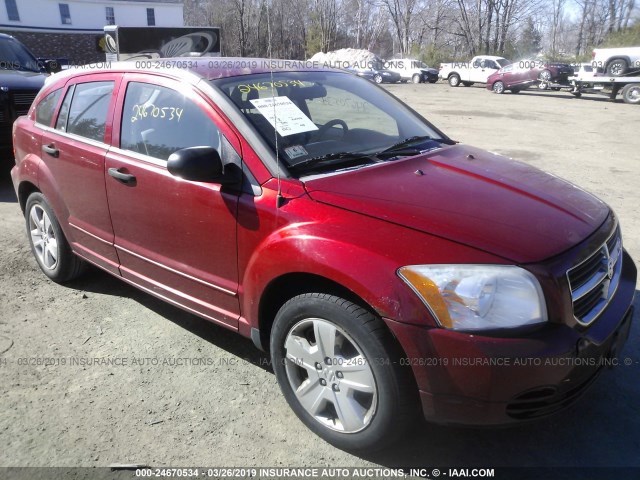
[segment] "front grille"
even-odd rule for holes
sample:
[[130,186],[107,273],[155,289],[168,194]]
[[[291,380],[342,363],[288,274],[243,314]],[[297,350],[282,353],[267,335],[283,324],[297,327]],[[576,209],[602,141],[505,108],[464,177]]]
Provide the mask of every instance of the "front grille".
[[613,232],[603,245],[582,262],[568,270],[567,276],[571,290],[574,316],[582,325],[587,325],[594,321],[604,310],[615,293],[620,279],[622,268],[622,241],[619,226],[616,225]]

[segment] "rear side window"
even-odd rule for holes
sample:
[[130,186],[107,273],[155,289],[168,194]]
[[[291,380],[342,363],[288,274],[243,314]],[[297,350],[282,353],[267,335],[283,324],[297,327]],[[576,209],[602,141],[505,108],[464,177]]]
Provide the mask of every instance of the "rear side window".
[[56,107],[62,91],[63,90],[59,89],[49,94],[43,99],[39,103],[36,107],[36,123],[46,126],[50,125]]
[[198,105],[179,92],[162,86],[135,82],[130,82],[127,88],[122,116],[121,141],[121,148],[166,161],[172,153],[181,149],[194,146],[212,146],[220,150],[220,132],[215,124]]
[[[64,131],[64,129],[61,123],[61,118],[68,115],[66,122],[66,129],[67,133],[78,135],[95,141],[104,142],[104,136],[108,109],[114,86],[114,81],[106,81],[102,82],[91,82],[76,85],[72,95],[72,99],[68,108],[68,114],[65,109],[67,102],[67,97],[62,106],[61,111],[56,127]],[[67,96],[71,95],[71,91]]]

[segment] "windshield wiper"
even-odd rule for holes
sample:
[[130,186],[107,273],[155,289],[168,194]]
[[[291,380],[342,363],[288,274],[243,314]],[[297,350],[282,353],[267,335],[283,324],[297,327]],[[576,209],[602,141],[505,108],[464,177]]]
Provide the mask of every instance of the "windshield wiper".
[[288,169],[292,171],[300,170],[304,170],[312,166],[325,166],[364,159],[370,159],[371,155],[355,152],[336,152],[307,159],[295,164],[289,166]]
[[[423,142],[430,140],[439,141],[427,135],[424,136],[413,136],[405,139],[381,151],[377,155],[400,151],[401,149],[414,143]],[[407,149],[410,150],[415,150],[420,151],[416,149]]]

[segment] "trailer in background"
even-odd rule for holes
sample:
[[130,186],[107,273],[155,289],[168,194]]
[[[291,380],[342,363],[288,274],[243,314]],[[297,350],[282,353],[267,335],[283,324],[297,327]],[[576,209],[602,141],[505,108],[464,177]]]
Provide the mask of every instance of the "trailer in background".
[[640,71],[635,71],[622,76],[613,76],[607,75],[595,68],[590,71],[581,71],[575,76],[569,78],[569,85],[561,84],[548,83],[547,87],[556,90],[567,90],[573,95],[578,98],[585,94],[598,94],[608,96],[610,100],[615,100],[619,93],[624,102],[630,104],[640,104]]
[[107,61],[138,60],[177,57],[218,57],[221,53],[220,28],[216,27],[125,27],[114,25],[104,26],[104,46]]

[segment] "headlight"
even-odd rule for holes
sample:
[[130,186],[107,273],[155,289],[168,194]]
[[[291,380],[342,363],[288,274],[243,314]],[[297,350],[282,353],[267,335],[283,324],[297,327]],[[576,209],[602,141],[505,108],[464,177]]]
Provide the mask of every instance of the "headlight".
[[515,266],[467,265],[415,265],[400,268],[397,273],[414,291],[431,311],[441,326],[456,330],[478,330],[510,328],[547,322],[547,314],[543,293],[537,280],[530,272]]

